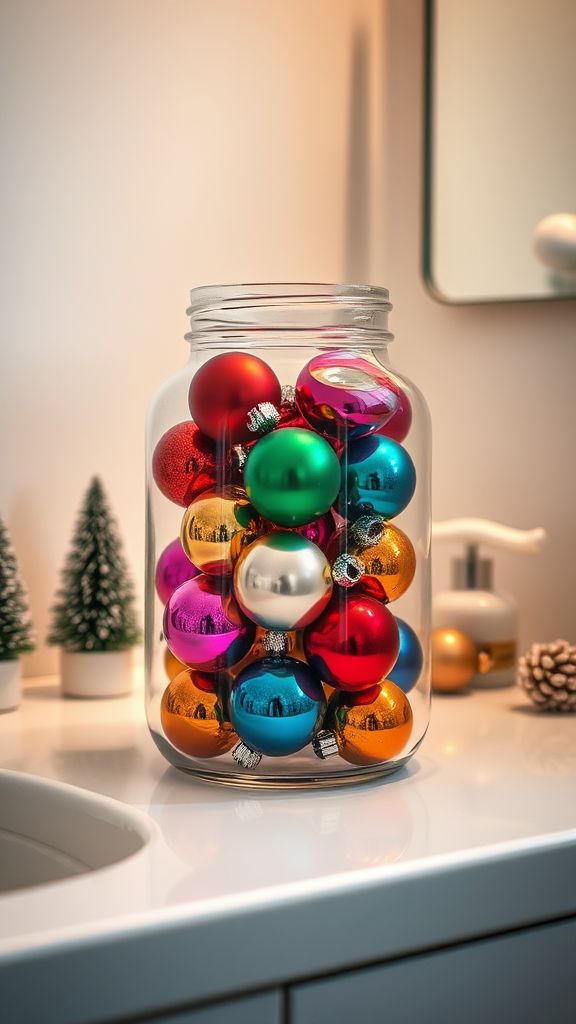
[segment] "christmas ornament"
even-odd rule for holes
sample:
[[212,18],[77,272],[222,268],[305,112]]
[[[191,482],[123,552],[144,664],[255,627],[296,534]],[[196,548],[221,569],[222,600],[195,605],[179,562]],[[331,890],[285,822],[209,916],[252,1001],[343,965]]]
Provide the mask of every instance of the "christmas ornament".
[[332,566],[332,575],[334,582],[338,585],[347,589],[357,584],[365,572],[365,563],[358,557],[349,553],[345,553],[337,556]]
[[174,656],[167,646],[164,652],[164,667],[167,677],[171,680],[175,678],[180,673],[187,670],[189,667]]
[[202,571],[210,575],[221,575],[232,572],[234,564],[243,548],[254,538],[254,533],[241,524],[250,520],[250,508],[243,492],[234,488],[225,488],[221,493],[206,492],[195,499],[185,512],[181,527],[181,542],[183,550],[191,561]]
[[230,724],[225,721],[218,698],[213,678],[195,670],[186,669],[175,677],[165,690],[161,704],[161,723],[166,738],[181,752],[195,757],[210,758],[224,754],[232,748],[237,741],[237,737]]
[[234,576],[235,594],[241,609],[253,621],[269,629],[280,630],[300,629],[312,622],[328,604],[332,588],[330,568],[326,557],[317,546],[295,532],[275,531],[256,540],[242,552],[237,563]]
[[288,527],[298,527],[317,519],[328,511],[340,488],[341,472],[339,460],[330,445],[322,438],[311,431],[298,428],[285,428],[271,433],[259,440],[250,451],[244,471],[245,486],[248,497],[258,512],[275,524]]
[[547,711],[576,711],[576,645],[571,645],[565,640],[559,639],[551,643],[535,643],[519,660],[518,680],[522,688],[538,708]]
[[192,379],[189,391],[189,405],[192,418],[204,434],[227,445],[253,440],[255,431],[261,429],[266,418],[270,416],[270,406],[277,410],[281,401],[281,391],[280,384],[274,372],[263,360],[252,354],[244,352],[226,352],[215,356],[202,365]]
[[401,689],[393,683],[387,681],[360,693],[335,693],[330,700],[325,724],[333,730],[340,755],[348,762],[360,766],[377,764],[396,758],[405,747],[412,731],[413,715],[408,699]]
[[229,702],[231,723],[243,742],[254,751],[271,756],[283,756],[296,752],[309,743],[326,706],[321,684],[309,667],[297,660],[286,657],[263,658],[247,666],[238,674],[233,684]]
[[178,424],[167,431],[160,439],[153,454],[152,467],[155,482],[164,496],[182,506],[188,506],[196,496],[209,488],[215,488],[217,479],[217,459],[215,447],[211,440],[204,436],[192,422],[186,421]]
[[296,402],[296,394],[295,387],[291,385],[283,385],[281,389],[281,397],[279,427],[293,426],[309,428],[309,424],[302,416]]
[[469,685],[477,670],[478,660],[478,654],[476,646],[469,636],[457,629],[445,628],[438,628],[431,631],[431,681],[433,690],[437,692],[455,692],[463,689]]
[[[0,518],[0,661],[16,660],[21,654],[35,650],[34,633],[29,613],[24,587],[20,576],[19,567],[4,523]],[[0,709],[4,709],[0,692]]]
[[[322,551],[326,550],[335,532],[335,521],[331,510],[322,516],[308,523],[292,529],[293,531],[318,546]],[[263,534],[272,532],[279,528],[269,520],[260,518],[258,526],[258,532]]]
[[[366,517],[362,517],[362,528],[356,532],[357,523],[347,532],[345,527],[337,531],[327,551],[327,557],[342,572],[347,564],[352,576],[355,568],[358,573],[356,579],[358,589],[372,597],[387,602],[396,600],[405,593],[414,578],[416,567],[416,557],[413,545],[405,533],[393,524],[372,516],[372,531]],[[364,542],[370,534],[380,537],[376,542],[366,545],[356,539],[359,534]]]
[[140,635],[134,605],[134,592],[123,555],[117,527],[110,511],[101,480],[94,478],[87,491],[76,523],[71,548],[62,571],[62,582],[53,611],[53,620],[48,642],[59,645],[67,652],[97,652],[126,650],[140,642]]
[[323,681],[337,688],[349,691],[363,690],[381,681],[393,667],[399,653],[399,633],[395,618],[382,603],[370,597],[337,588],[328,607],[304,633],[304,647],[309,663]]
[[183,583],[199,574],[200,570],[189,559],[183,549],[180,539],[176,537],[162,552],[157,563],[155,575],[156,590],[162,603],[166,604],[174,590]]
[[410,625],[397,616],[396,621],[398,627],[400,643],[398,657],[395,664],[388,674],[388,680],[396,684],[404,693],[408,693],[419,679],[423,664],[423,651],[419,640],[415,632]]
[[353,352],[331,351],[316,356],[301,370],[296,383],[297,402],[304,417],[317,431],[328,436],[353,438],[363,436],[381,427],[390,420],[398,405],[398,399],[391,381],[384,369],[372,363]]
[[395,411],[385,425],[379,428],[377,433],[382,434],[400,443],[405,439],[409,432],[412,420],[412,411],[411,404],[407,395],[394,381],[391,381],[391,386],[398,399],[398,405]]
[[176,657],[187,665],[211,672],[227,666],[235,665],[248,652],[254,637],[254,625],[243,618],[224,580],[203,574],[183,584],[171,596],[164,613],[164,634],[169,648]]
[[407,506],[413,496],[416,484],[416,475],[413,462],[406,449],[390,438],[375,434],[350,443],[343,457],[342,472],[342,485],[338,500],[338,509],[345,518],[354,520],[372,510],[387,519],[395,517]]

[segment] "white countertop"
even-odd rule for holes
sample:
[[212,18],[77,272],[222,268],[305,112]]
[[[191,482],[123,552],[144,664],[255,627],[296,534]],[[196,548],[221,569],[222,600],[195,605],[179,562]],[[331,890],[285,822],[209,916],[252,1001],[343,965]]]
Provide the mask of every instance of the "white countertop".
[[[413,761],[396,775],[358,787],[301,793],[244,791],[203,784],[167,765],[147,733],[140,679],[131,698],[97,701],[61,700],[55,679],[28,679],[20,710],[0,716],[0,766],[74,784],[121,800],[147,813],[158,827],[149,846],[122,863],[81,877],[0,897],[0,970],[21,994],[29,964],[34,964],[36,991],[54,995],[72,968],[85,986],[102,986],[103,972],[113,969],[118,976],[101,1015],[140,1012],[260,987],[539,921],[576,913],[576,887],[565,883],[576,867],[576,715],[544,715],[533,710],[516,689],[435,698],[430,732]],[[72,998],[56,1018],[59,1024],[80,1019]]]

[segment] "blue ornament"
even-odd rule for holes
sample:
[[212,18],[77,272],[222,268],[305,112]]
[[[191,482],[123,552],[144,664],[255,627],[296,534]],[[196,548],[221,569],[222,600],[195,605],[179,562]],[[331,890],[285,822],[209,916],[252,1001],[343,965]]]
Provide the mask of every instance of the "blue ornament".
[[243,741],[254,750],[270,756],[284,756],[294,753],[308,744],[326,707],[325,697],[321,683],[307,665],[295,659],[284,657],[272,657],[259,660],[248,665],[236,677],[230,697],[230,717],[233,727]]
[[413,496],[416,484],[416,474],[413,462],[406,449],[393,439],[380,435],[371,435],[349,443],[342,459],[343,475],[343,484],[338,500],[338,510],[347,518],[354,520],[359,516],[375,512],[387,519],[395,517],[407,506]]
[[420,675],[423,664],[423,651],[418,638],[412,627],[400,618],[396,616],[396,621],[399,629],[400,645],[398,657],[394,666],[387,676],[387,680],[394,682],[404,693],[408,693],[416,683]]

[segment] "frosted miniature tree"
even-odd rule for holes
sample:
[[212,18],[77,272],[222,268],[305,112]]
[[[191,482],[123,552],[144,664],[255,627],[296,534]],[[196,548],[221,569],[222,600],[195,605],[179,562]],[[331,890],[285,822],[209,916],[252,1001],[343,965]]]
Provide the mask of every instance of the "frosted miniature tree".
[[19,655],[34,650],[34,636],[26,598],[16,558],[10,543],[9,536],[2,520],[0,518],[0,660],[4,661],[17,659]]
[[48,643],[61,645],[66,651],[87,652],[123,651],[139,642],[140,636],[134,606],[134,590],[122,552],[122,547],[116,524],[111,514],[101,481],[94,477],[87,491],[75,527],[71,548],[62,571],[62,584],[56,596],[52,627],[48,637]]

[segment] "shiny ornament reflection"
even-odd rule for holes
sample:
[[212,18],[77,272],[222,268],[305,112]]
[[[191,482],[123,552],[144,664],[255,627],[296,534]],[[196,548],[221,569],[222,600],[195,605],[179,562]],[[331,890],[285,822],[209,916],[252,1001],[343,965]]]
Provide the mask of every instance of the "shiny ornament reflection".
[[304,648],[310,665],[324,682],[347,691],[360,691],[380,682],[391,670],[397,658],[399,649],[399,633],[395,618],[384,604],[368,596],[336,588],[330,604],[320,617],[304,633]]
[[352,439],[366,435],[380,427],[390,420],[398,405],[398,398],[389,376],[383,368],[350,351],[335,351],[323,353],[313,358],[301,371],[297,379],[296,392],[298,405],[307,421],[319,432],[331,437]]
[[410,625],[401,618],[396,617],[396,621],[399,631],[400,644],[398,657],[395,664],[388,674],[388,680],[396,684],[404,693],[408,693],[416,684],[420,676],[423,665],[423,651],[417,635]]
[[162,552],[158,560],[155,575],[155,584],[158,595],[163,604],[166,604],[175,589],[183,583],[199,574],[200,569],[192,563],[183,550],[180,539],[176,537]]
[[416,485],[416,474],[414,464],[406,449],[395,441],[378,434],[351,443],[344,454],[342,464],[342,486],[338,501],[338,509],[343,516],[352,520],[373,511],[388,519],[395,517],[406,508],[413,496]]
[[457,629],[445,628],[438,628],[431,631],[431,679],[433,691],[446,693],[460,691],[469,685],[477,671],[478,659],[478,653],[475,643],[468,635]]
[[340,489],[341,471],[339,460],[328,442],[310,430],[289,427],[274,431],[259,440],[250,450],[244,472],[245,485],[248,498],[260,514],[275,524],[287,527],[299,527],[316,520],[328,511]]
[[171,680],[175,678],[180,673],[188,669],[188,666],[186,665],[173,655],[169,648],[167,646],[164,652],[164,667],[167,677]]
[[281,386],[273,370],[259,357],[247,352],[225,352],[211,358],[198,369],[192,380],[189,391],[189,406],[192,418],[207,436],[226,445],[251,441],[254,437],[251,427],[251,412],[264,402],[279,408],[281,400]]
[[245,667],[237,676],[233,685],[229,703],[231,723],[241,739],[254,750],[269,756],[285,756],[300,750],[309,743],[326,706],[321,684],[310,668],[300,661],[285,657],[281,658],[264,658]]
[[404,440],[409,433],[412,421],[412,409],[410,401],[406,393],[395,381],[391,381],[391,385],[398,399],[398,407],[386,424],[378,429],[377,433],[382,434],[400,443]]
[[412,731],[413,715],[408,699],[401,689],[394,684],[387,681],[364,692],[354,694],[336,693],[330,698],[325,726],[334,730],[340,754],[349,763],[361,766],[382,763],[397,757],[405,747]]
[[256,540],[242,552],[235,569],[234,580],[236,598],[243,612],[256,623],[269,629],[282,630],[300,629],[312,622],[328,604],[332,590],[332,581],[329,564],[324,554],[317,546],[294,532],[277,531]]
[[250,508],[243,492],[235,488],[226,488],[221,493],[207,492],[201,495],[192,502],[183,516],[181,530],[181,543],[184,551],[190,560],[202,571],[210,575],[224,575],[232,572],[234,564],[243,548],[254,538],[254,534],[242,524],[251,517],[246,512]]
[[203,574],[179,587],[170,598],[164,613],[164,634],[169,648],[178,659],[188,665],[211,672],[224,667],[237,664],[250,648],[254,635],[254,625],[242,616],[225,581]]
[[362,564],[363,570],[354,589],[384,602],[395,601],[404,594],[413,581],[416,569],[416,555],[410,539],[399,527],[380,519],[378,529],[371,531],[374,536],[380,536],[377,542],[366,545],[365,542],[370,531],[362,529],[361,533],[362,541],[357,540],[356,524],[348,531],[344,526],[338,530],[328,548],[327,556],[334,564],[341,555],[347,555],[358,559]]
[[238,737],[223,715],[214,683],[214,679],[200,672],[187,669],[172,680],[164,692],[161,704],[161,723],[166,738],[180,751],[188,755],[206,758],[218,756],[230,750],[237,741]]

